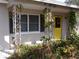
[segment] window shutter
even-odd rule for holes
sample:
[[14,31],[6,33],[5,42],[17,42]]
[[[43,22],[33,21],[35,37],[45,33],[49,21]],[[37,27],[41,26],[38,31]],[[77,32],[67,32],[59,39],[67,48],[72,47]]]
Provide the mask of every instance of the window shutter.
[[10,33],[13,33],[13,20],[11,18],[9,21],[9,27]]
[[13,25],[12,14],[13,13],[9,12],[9,32],[12,33],[13,33]]
[[44,25],[45,25],[44,15],[41,14],[40,17],[40,32],[44,32],[45,29]]

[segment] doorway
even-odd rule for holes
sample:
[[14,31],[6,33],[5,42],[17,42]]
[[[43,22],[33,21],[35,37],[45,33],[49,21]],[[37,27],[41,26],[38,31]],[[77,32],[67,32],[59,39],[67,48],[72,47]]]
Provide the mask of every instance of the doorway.
[[53,30],[54,34],[54,39],[56,40],[60,40],[62,36],[62,17],[60,16],[55,16],[54,19],[54,24],[55,22],[54,27],[54,32]]

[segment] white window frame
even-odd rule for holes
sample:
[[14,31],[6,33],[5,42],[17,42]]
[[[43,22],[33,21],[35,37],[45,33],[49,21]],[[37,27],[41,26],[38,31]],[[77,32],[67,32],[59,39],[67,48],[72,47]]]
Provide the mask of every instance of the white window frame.
[[[40,14],[33,14],[23,13],[20,15],[27,15],[27,30],[28,31],[24,32],[21,31],[21,34],[29,34],[40,33]],[[39,21],[38,19],[39,22],[39,26],[38,24],[39,30],[37,31],[29,31],[29,15],[35,15],[39,17]]]

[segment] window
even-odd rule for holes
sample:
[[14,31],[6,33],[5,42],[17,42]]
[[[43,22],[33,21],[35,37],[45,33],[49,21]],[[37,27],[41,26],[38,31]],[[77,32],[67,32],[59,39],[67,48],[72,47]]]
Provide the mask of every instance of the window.
[[21,15],[21,31],[24,32],[28,32],[39,31],[40,27],[39,24],[40,26],[39,19],[39,15]]
[[[21,32],[43,32],[44,30],[44,15],[34,15],[22,14],[21,17]],[[10,31],[10,33],[13,33],[13,23],[12,16],[9,21]]]
[[55,26],[56,28],[60,28],[60,22],[61,24],[60,17],[56,17],[55,20]]
[[23,32],[27,32],[27,15],[21,15],[21,31]]
[[29,31],[39,31],[39,16],[35,15],[29,15]]

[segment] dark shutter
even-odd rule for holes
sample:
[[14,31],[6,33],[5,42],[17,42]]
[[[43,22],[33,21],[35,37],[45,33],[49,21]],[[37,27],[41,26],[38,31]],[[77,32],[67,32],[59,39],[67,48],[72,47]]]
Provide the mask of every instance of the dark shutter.
[[13,33],[13,25],[12,14],[13,13],[9,12],[9,32],[12,33]]
[[44,32],[45,29],[44,25],[45,25],[44,15],[41,14],[40,17],[40,32]]

